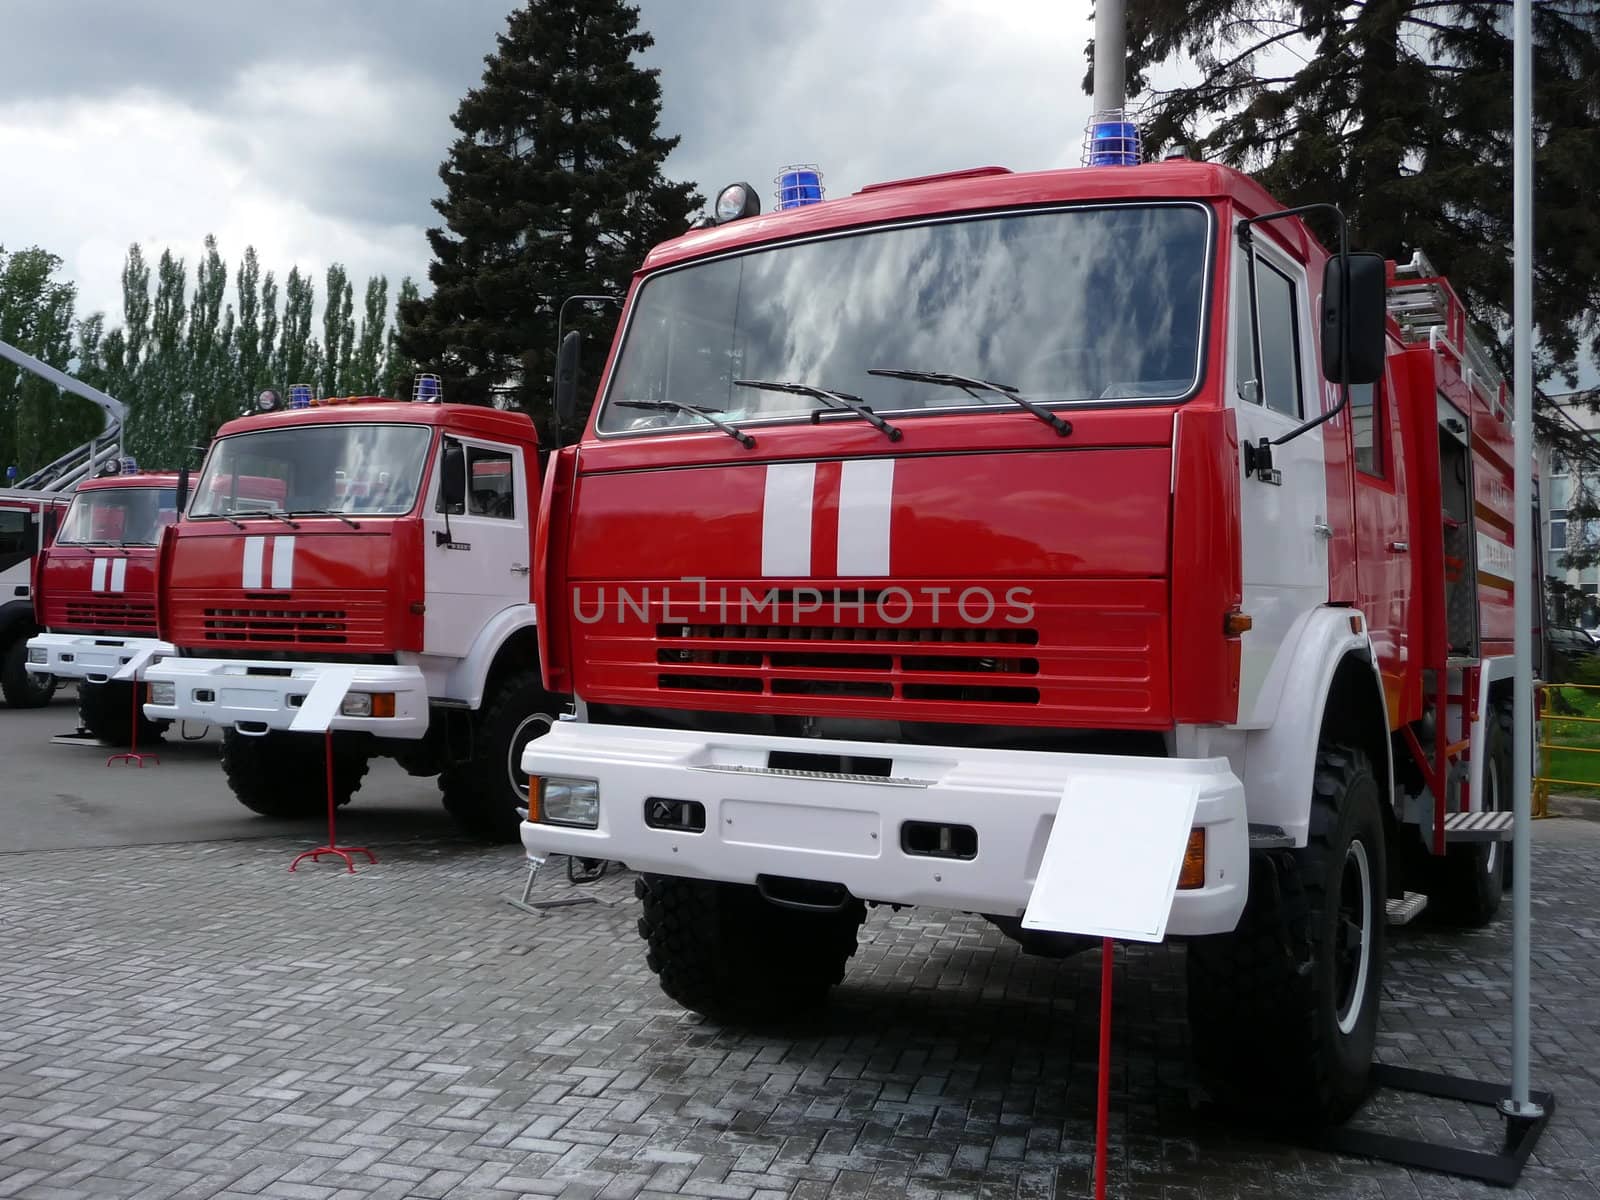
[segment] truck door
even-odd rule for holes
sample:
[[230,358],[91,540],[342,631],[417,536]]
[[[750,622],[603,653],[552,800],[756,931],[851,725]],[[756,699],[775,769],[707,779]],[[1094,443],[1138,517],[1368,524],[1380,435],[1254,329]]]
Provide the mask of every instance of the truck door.
[[424,654],[464,658],[481,628],[496,614],[513,605],[529,603],[530,532],[524,457],[520,447],[446,434],[444,443],[457,442],[466,450],[467,496],[461,512],[442,513],[438,497],[440,471],[437,462],[433,474],[435,482],[425,521],[424,543],[426,592],[424,623]]
[[1401,703],[1409,660],[1407,609],[1411,588],[1412,565],[1405,469],[1394,377],[1388,370],[1378,385],[1353,386],[1349,392],[1353,451],[1358,603],[1366,619],[1384,685],[1391,729],[1403,722]]
[[39,546],[38,529],[33,509],[23,505],[0,505],[0,605],[15,599],[26,599],[29,594],[31,561]]
[[[1328,541],[1331,536],[1323,439],[1324,425],[1272,449],[1273,468],[1270,473],[1245,473],[1241,486],[1241,520],[1243,611],[1252,618],[1252,628],[1242,636],[1239,724],[1250,728],[1271,724],[1284,683],[1285,664],[1278,654],[1300,617],[1326,602],[1328,597]],[[1278,247],[1263,230],[1253,238],[1256,301],[1252,320],[1250,252],[1234,244],[1231,277],[1232,332],[1228,386],[1242,444],[1275,440],[1320,411],[1321,390],[1312,334],[1312,298],[1305,268]]]

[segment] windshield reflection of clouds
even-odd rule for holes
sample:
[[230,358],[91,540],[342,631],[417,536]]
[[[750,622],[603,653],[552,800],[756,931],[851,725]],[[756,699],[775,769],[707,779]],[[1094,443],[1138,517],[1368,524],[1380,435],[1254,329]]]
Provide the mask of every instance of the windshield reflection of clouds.
[[407,425],[332,426],[322,425],[234,435],[220,442],[198,486],[190,517],[203,517],[255,510],[282,511],[329,510],[351,514],[403,515],[413,507],[432,434],[428,427]]
[[161,527],[176,520],[176,491],[172,488],[115,488],[81,492],[74,499],[55,539],[58,544],[107,543],[119,545],[153,545],[159,540]]
[[1030,213],[890,229],[750,253],[662,274],[642,288],[598,428],[605,432],[704,425],[688,414],[618,409],[617,400],[673,402],[725,411],[736,419],[762,419],[808,413],[818,407],[804,398],[734,387],[736,377],[799,382],[858,395],[880,412],[902,412],[987,402],[955,389],[868,376],[871,366],[945,371],[1007,383],[1044,402],[1178,398],[1188,393],[1198,374],[1208,218],[1198,207],[1173,205]]

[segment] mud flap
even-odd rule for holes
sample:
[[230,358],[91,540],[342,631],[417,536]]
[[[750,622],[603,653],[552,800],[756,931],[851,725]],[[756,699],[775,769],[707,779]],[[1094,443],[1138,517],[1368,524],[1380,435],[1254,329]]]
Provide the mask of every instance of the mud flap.
[[1082,774],[1066,784],[1022,923],[1023,929],[1077,934],[1134,941],[1157,942],[1163,940],[1202,786],[1193,780],[1130,780],[1126,774]]

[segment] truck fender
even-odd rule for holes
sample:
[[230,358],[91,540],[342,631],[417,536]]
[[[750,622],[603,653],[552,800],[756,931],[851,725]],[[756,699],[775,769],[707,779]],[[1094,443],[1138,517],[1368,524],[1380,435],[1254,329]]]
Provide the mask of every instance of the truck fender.
[[[475,711],[482,706],[488,678],[502,647],[521,630],[536,631],[536,608],[531,604],[519,604],[500,611],[480,631],[465,657],[457,661],[447,674],[442,694],[453,700],[464,702]],[[527,665],[530,670],[539,671],[536,650]],[[530,647],[537,644],[530,635]]]
[[[1325,719],[1335,719],[1345,728],[1338,740],[1352,741],[1368,752],[1383,796],[1393,798],[1388,721],[1383,688],[1369,636],[1362,622],[1360,633],[1351,627],[1353,617],[1359,622],[1359,612],[1350,608],[1323,607],[1306,614],[1296,637],[1285,641],[1275,665],[1293,685],[1284,687],[1272,726],[1246,733],[1243,778],[1249,822],[1280,827],[1300,846],[1306,845],[1316,759]],[[1337,687],[1340,700],[1335,711],[1329,712],[1329,699]]]

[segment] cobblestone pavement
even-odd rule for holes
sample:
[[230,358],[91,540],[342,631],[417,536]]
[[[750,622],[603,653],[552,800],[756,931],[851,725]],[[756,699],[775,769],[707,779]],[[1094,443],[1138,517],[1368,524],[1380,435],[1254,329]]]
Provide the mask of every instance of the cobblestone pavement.
[[[1060,962],[1025,957],[978,919],[936,912],[873,913],[835,1005],[811,1027],[745,1032],[722,1029],[680,1011],[658,993],[635,934],[631,876],[611,877],[592,892],[606,902],[530,916],[509,905],[522,883],[516,853],[419,842],[382,847],[377,867],[284,870],[300,843],[277,840],[0,854],[0,1196],[29,1197],[595,1197],[1038,1197],[1088,1194],[1098,961],[1091,955]],[[1190,1104],[1180,948],[1129,950],[1118,969],[1112,1194],[1139,1198],[1507,1196],[1507,1192],[1253,1139]],[[1570,819],[1541,824],[1537,848],[1535,1085],[1555,1088],[1561,1106],[1517,1195],[1600,1198],[1600,889],[1593,876],[1600,824]],[[1505,1073],[1509,921],[1469,935],[1415,927],[1394,938],[1381,1044],[1384,1058],[1496,1079]],[[1490,1146],[1499,1130],[1495,1118],[1383,1098],[1365,1119]],[[564,879],[549,878],[538,894],[566,895]]]

